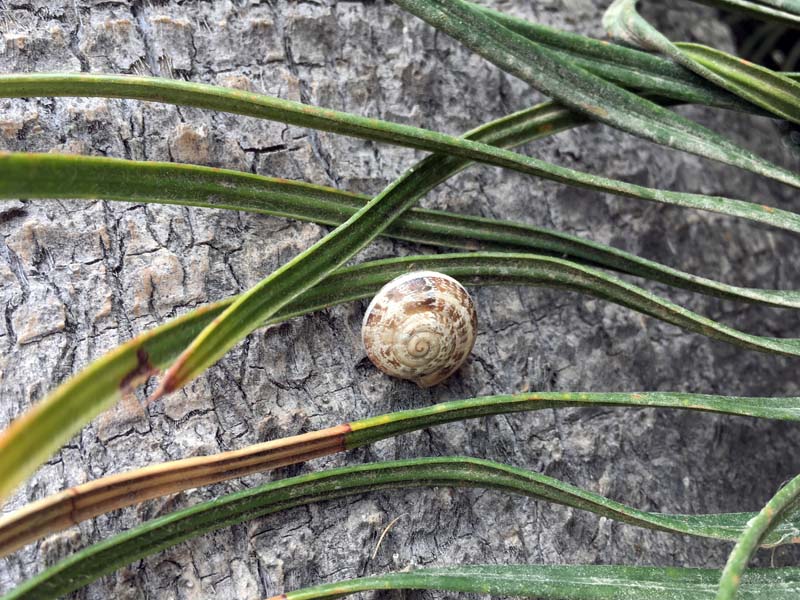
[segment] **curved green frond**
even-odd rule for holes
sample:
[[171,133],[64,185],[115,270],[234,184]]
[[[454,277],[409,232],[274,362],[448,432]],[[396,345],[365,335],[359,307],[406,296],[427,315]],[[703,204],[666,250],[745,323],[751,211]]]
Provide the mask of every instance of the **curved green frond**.
[[757,0],[760,4],[765,5],[800,16],[800,0]]
[[[123,353],[126,358],[119,365],[120,371],[97,371],[75,388],[68,382],[11,425],[0,441],[0,448],[17,446],[9,441],[25,439],[25,427],[32,415],[41,420],[43,434],[38,445],[30,445],[0,472],[0,498],[4,497],[56,449],[70,438],[85,423],[117,399],[120,386],[126,388],[132,380],[159,369],[153,361],[150,349],[142,357]],[[285,116],[283,103],[267,97],[214,87],[171,80],[78,74],[0,76],[0,95],[47,93],[128,96],[142,99],[193,103],[198,106],[223,109],[253,116]],[[545,133],[551,128],[569,127],[584,120],[551,104],[546,104],[490,123],[471,132],[474,137],[496,143],[512,145]],[[684,204],[711,210],[722,210],[800,232],[800,217],[774,209],[742,202],[704,196],[660,192],[654,199],[665,201],[681,199]],[[425,193],[450,169],[460,168],[464,161],[450,157],[433,156],[419,166],[429,165],[423,174],[419,168],[413,186],[403,186],[402,194]],[[18,179],[0,179],[0,186],[5,185],[6,194],[19,194],[25,191],[15,184],[28,178],[26,186],[45,185],[40,193],[56,194],[64,179],[48,179],[42,171],[31,181],[33,170],[17,169]],[[304,190],[292,198],[310,197],[314,212],[326,207],[319,200],[332,196],[322,189],[296,184]],[[207,314],[214,316],[192,322],[200,329],[182,328],[183,333],[196,336],[231,303],[227,302],[209,307]],[[293,123],[303,119],[304,110],[310,113],[318,120],[332,112],[290,103],[288,111]],[[659,271],[640,261],[632,261],[614,251],[609,258],[620,267],[627,265],[642,273]],[[691,282],[674,272],[663,272],[664,277],[710,289],[717,288],[723,296],[731,291],[690,276]],[[779,304],[796,302],[791,292],[765,291],[754,295]],[[224,203],[213,202],[214,196],[206,197],[213,206],[227,206],[234,191],[215,187],[226,175],[221,170],[218,179],[209,183],[214,191],[227,194]],[[95,173],[82,192],[88,196],[94,194],[103,184],[104,175]],[[177,186],[208,182],[208,170],[203,177],[193,169]],[[140,181],[150,194],[163,195],[163,182]],[[251,207],[263,199],[264,183],[259,179],[257,201],[250,197],[240,198],[239,202]],[[51,401],[58,400],[71,408],[50,419]],[[19,156],[0,154],[8,170],[20,165]],[[557,250],[565,242],[580,252],[580,246],[559,235],[554,245]],[[354,116],[356,123],[369,129],[373,121]],[[276,209],[297,216],[285,202]],[[346,217],[337,219],[340,224],[353,218],[357,211],[350,211]],[[91,391],[90,400],[80,399],[85,391]],[[525,230],[522,237],[529,238],[532,230]],[[286,190],[285,186],[280,188],[279,199]],[[447,166],[441,161],[454,161]],[[474,220],[469,227],[478,226]]]
[[793,186],[800,186],[800,175],[771,163],[708,129],[587,71],[572,60],[563,57],[528,37],[523,37],[461,0],[392,0],[398,5],[459,41],[494,64],[575,111],[618,129],[659,144],[709,158],[766,176]]
[[[380,490],[440,486],[490,489],[505,493],[519,494],[584,510],[631,525],[675,533],[725,540],[736,539],[745,529],[754,513],[733,513],[698,515],[665,514],[642,511],[544,475],[490,461],[461,457],[404,460],[346,467],[275,481],[171,513],[91,546],[65,559],[8,593],[2,600],[52,598],[69,593],[124,565],[205,533],[298,506]],[[793,543],[798,523],[779,524],[764,540],[769,544]]]
[[796,2],[792,0],[760,0],[693,0],[703,4],[744,14],[757,19],[777,22],[800,30],[800,13],[797,9]]
[[[228,170],[181,164],[45,153],[0,153],[0,198],[95,199],[172,204],[248,211],[336,226],[345,222],[369,201],[369,197],[320,186]],[[588,265],[611,269],[709,295],[775,306],[800,308],[800,292],[738,287],[687,273],[609,246],[550,229],[510,222],[416,208],[408,211],[386,230],[385,235],[413,242],[469,250],[546,253]],[[540,135],[564,125],[568,110],[550,105],[541,105],[542,118],[533,120],[536,125],[529,129],[511,121],[506,132],[518,141],[536,132]],[[439,179],[449,177],[464,160],[439,156]]]
[[[800,216],[756,202],[748,202],[721,197],[654,189],[577,171],[555,165],[474,140],[480,138],[483,128],[479,128],[461,138],[419,128],[359,116],[239,90],[178,80],[120,75],[102,75],[83,73],[56,73],[52,74],[0,75],[0,97],[65,96],[125,98],[192,106],[261,118],[448,155],[505,168],[571,185],[622,196],[715,212],[747,219],[795,232],[800,232]],[[415,168],[418,174],[424,163],[419,163]],[[491,127],[502,126],[493,121]]]
[[[451,154],[533,174],[546,175],[560,181],[654,200],[727,211],[731,214],[749,215],[755,220],[772,221],[796,228],[798,215],[780,214],[774,209],[745,202],[645,188],[556,166],[482,143],[407,126],[394,124],[246,92],[174,80],[81,74],[0,75],[0,96],[32,95],[34,89],[52,95],[79,95],[123,97],[165,101],[258,116],[300,125]],[[260,282],[237,300],[199,334],[162,380],[156,396],[178,389],[217,361],[232,347],[296,296],[315,285],[378,235],[415,202],[431,181],[436,181],[435,155],[412,168],[331,233]]]
[[517,34],[547,47],[569,61],[606,80],[634,91],[682,102],[694,103],[723,108],[751,112],[758,110],[754,105],[716,86],[667,58],[630,47],[619,45],[542,25],[470,2],[470,6]]
[[[800,357],[800,340],[768,337],[749,334],[694,313],[645,290],[599,270],[553,257],[522,254],[477,252],[451,255],[413,256],[371,262],[341,269],[258,325],[264,326],[341,303],[369,297],[391,279],[412,270],[431,269],[447,273],[467,285],[536,285],[569,289],[611,301],[672,324],[715,339],[758,351]],[[138,337],[112,351],[63,384],[13,422],[0,436],[0,452],[6,460],[0,462],[0,496],[7,495],[40,464],[95,416],[110,406],[125,392],[174,363],[199,331],[220,317],[237,299],[232,298],[186,314]]]
[[375,261],[341,269],[336,274],[337,280],[331,281],[329,286],[318,286],[309,290],[294,304],[280,315],[280,319],[316,310],[330,305],[333,298],[331,290],[342,289],[335,298],[336,303],[370,297],[386,282],[397,276],[413,270],[428,269],[447,273],[467,286],[506,285],[539,286],[571,290],[610,301],[663,321],[714,339],[757,351],[788,356],[800,356],[800,338],[780,338],[761,336],[743,332],[690,311],[641,288],[597,269],[554,257],[526,254],[476,252],[470,253],[413,256]]
[[[686,119],[631,91],[763,114],[753,106],[800,124],[800,84],[794,79],[697,44],[673,44],[636,14],[635,0],[615,0],[607,16],[614,29],[686,67],[702,78],[643,53],[563,34],[458,0],[394,0],[570,108],[548,103],[485,125],[462,138],[236,90],[172,80],[84,74],[0,75],[0,97],[51,95],[122,97],[221,110],[435,152],[372,198],[322,187],[203,167],[88,158],[0,153],[0,197],[73,197],[160,202],[253,211],[335,225],[337,229],[241,295],[188,313],[119,347],[65,383],[0,434],[0,500],[92,417],[164,367],[169,369],[154,397],[175,390],[205,370],[254,329],[372,294],[387,281],[409,271],[424,268],[444,271],[468,285],[525,285],[555,287],[589,294],[709,337],[761,352],[800,357],[800,340],[750,334],[701,316],[594,267],[598,265],[716,295],[790,307],[800,307],[800,292],[740,288],[693,276],[618,250],[545,229],[412,208],[416,200],[474,160],[597,191],[721,213],[800,232],[800,215],[745,201],[652,189],[565,168],[511,152],[506,147],[595,120],[661,144],[731,164],[800,188],[800,175],[771,163]],[[628,524],[679,534],[738,541],[719,582],[718,600],[731,600],[740,588],[745,597],[793,597],[800,589],[800,569],[745,572],[750,558],[760,544],[775,545],[800,541],[800,475],[756,514],[672,515],[643,511],[549,477],[485,460],[454,457],[409,460],[349,467],[282,480],[181,510],[84,549],[9,592],[4,598],[48,598],[68,593],[125,564],[215,529],[297,506],[377,490],[430,486],[474,487],[524,495],[585,510]],[[86,485],[86,494],[73,487],[41,511],[0,520],[0,552],[58,526],[54,506],[75,521],[145,498],[352,448],[394,435],[459,419],[548,407],[593,405],[679,408],[800,421],[800,399],[737,398],[670,393],[618,394],[557,394],[553,393],[471,399],[384,415],[220,455],[167,463]],[[582,567],[464,566],[371,577],[290,593],[280,599],[336,597],[366,589],[437,589],[565,598],[711,598],[718,571],[635,567]],[[504,250],[382,260],[346,268],[341,266],[380,234],[475,250]],[[800,18],[800,0],[703,0],[718,4]],[[269,461],[273,449],[280,449],[281,458]],[[550,255],[517,252],[538,249]]]
[[729,557],[720,579],[717,600],[733,600],[744,580],[744,575],[751,558],[764,540],[778,527],[782,524],[793,520],[798,516],[797,507],[800,500],[800,476],[799,474],[778,491],[757,514],[748,523],[746,528],[738,540]]
[[696,64],[701,65],[718,76],[726,89],[778,116],[789,121],[800,123],[800,83],[780,73],[710,47],[699,44],[685,43],[675,43],[676,47]]
[[153,498],[306,461],[310,459],[364,446],[395,436],[456,421],[496,415],[550,409],[585,407],[638,408],[665,408],[794,421],[800,421],[800,398],[743,398],[671,392],[608,393],[535,392],[523,394],[474,398],[439,403],[435,405],[376,416],[316,431],[265,442],[234,450],[162,463],[89,481],[29,504],[0,520],[0,558],[37,539],[101,514]]
[[[427,590],[535,598],[543,600],[621,600],[629,598],[640,600],[710,600],[714,598],[719,570],[705,569],[604,565],[496,565],[492,564],[426,568],[357,578],[287,592],[269,600],[322,600],[338,598],[359,592],[390,590]],[[759,569],[748,572],[743,582],[740,597],[744,600],[793,600],[800,595],[800,568],[778,568],[774,569]]]
[[746,61],[718,50],[697,44],[673,43],[641,17],[636,9],[636,0],[615,0],[605,14],[604,25],[612,36],[661,53],[713,83],[782,118],[800,124],[800,84],[785,75]]

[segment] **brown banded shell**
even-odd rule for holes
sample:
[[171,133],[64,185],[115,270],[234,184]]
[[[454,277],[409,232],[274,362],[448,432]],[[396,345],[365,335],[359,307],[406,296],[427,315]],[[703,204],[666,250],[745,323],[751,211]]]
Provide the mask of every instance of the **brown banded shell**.
[[437,384],[449,377],[462,365],[473,348],[477,330],[477,316],[472,299],[464,287],[452,277],[434,271],[417,271],[398,277],[385,285],[373,299],[366,311],[362,326],[362,338],[367,355],[376,367],[387,374],[416,382],[420,387],[429,387]]

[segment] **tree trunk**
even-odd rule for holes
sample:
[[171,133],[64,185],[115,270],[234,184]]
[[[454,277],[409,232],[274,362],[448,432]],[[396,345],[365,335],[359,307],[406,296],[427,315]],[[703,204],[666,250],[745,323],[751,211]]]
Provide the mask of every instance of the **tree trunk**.
[[[145,409],[131,400],[93,421],[21,489],[3,511],[99,476],[167,460],[222,451],[389,411],[477,395],[535,390],[618,391],[669,390],[748,395],[798,394],[797,362],[736,349],[586,296],[552,289],[475,289],[480,334],[470,362],[449,382],[426,391],[379,374],[365,358],[358,333],[365,302],[342,306],[253,334],[193,385]],[[387,1],[90,2],[18,0],[5,9],[2,72],[71,71],[142,73],[226,85],[455,134],[542,100],[542,96]],[[193,307],[243,291],[325,234],[325,227],[242,213],[140,204],[44,200],[0,203],[0,296],[5,308],[0,327],[0,425],[4,426],[59,383],[122,341]],[[475,490],[426,489],[366,495],[289,511],[200,537],[118,571],[76,594],[82,598],[263,598],[296,587],[414,566],[466,563],[612,563],[719,567],[731,545],[647,531],[544,502]],[[551,411],[475,420],[399,437],[361,450],[154,501],[105,515],[31,546],[0,562],[0,591],[8,589],[73,551],[159,515],[278,477],[339,465],[420,456],[471,455],[530,468],[645,509],[669,512],[754,511],[800,468],[795,450],[800,434],[794,425],[663,410],[594,409]],[[135,101],[45,98],[1,101],[0,146],[6,150],[53,151],[202,164],[297,179],[375,195],[422,154],[413,151],[232,115]],[[747,286],[800,289],[797,237],[720,216],[601,195],[492,168],[472,167],[425,198],[426,206],[547,226],[610,244],[688,271]],[[662,148],[596,124],[536,142],[527,151],[549,161],[655,187],[721,194],[800,211],[797,192],[743,172]],[[800,335],[796,313],[751,307],[648,285],[685,306],[762,335]],[[685,107],[681,111],[794,170],[800,166],[772,120]],[[535,21],[599,37],[605,0],[549,0],[536,3],[497,1],[492,5]],[[686,3],[653,17],[675,39],[702,39],[731,50],[730,34],[709,9]],[[432,251],[381,238],[360,255],[358,260]],[[381,531],[397,516],[397,522],[371,559]],[[789,551],[779,550],[775,564],[785,563]]]

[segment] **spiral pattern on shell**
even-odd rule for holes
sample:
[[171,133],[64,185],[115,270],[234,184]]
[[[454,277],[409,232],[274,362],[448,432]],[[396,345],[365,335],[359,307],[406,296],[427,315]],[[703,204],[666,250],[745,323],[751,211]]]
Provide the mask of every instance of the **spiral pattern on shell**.
[[362,326],[362,338],[368,357],[383,372],[396,377],[412,380],[422,387],[433,386],[452,375],[464,362],[474,346],[477,328],[477,317],[473,302],[465,288],[452,277],[432,271],[418,271],[401,276],[386,284],[373,299],[366,312]]

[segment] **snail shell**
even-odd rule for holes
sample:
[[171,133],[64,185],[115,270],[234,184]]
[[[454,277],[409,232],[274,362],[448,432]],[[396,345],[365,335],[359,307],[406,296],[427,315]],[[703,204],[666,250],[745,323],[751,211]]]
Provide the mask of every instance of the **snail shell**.
[[396,278],[385,285],[373,299],[367,309],[362,326],[362,340],[368,356],[375,366],[386,374],[416,382],[420,387],[430,387],[446,379],[461,366],[474,346],[477,328],[477,316],[472,299],[464,287],[452,277],[434,271],[417,271]]

